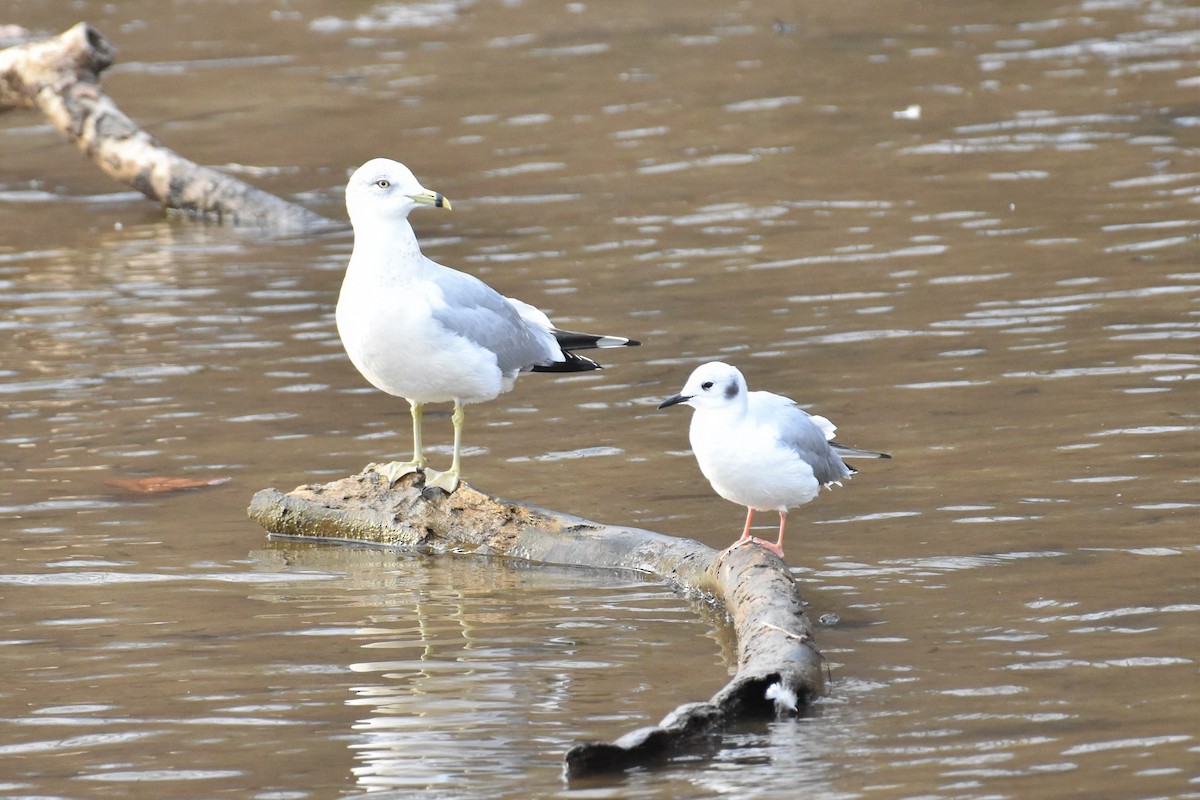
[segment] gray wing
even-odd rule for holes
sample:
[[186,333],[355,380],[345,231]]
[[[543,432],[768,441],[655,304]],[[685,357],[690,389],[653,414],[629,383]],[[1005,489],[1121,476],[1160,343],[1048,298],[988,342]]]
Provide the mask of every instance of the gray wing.
[[831,441],[830,445],[841,458],[863,458],[890,459],[892,455],[885,453],[866,450],[845,445],[835,441]]
[[[814,418],[788,398],[768,392],[757,391],[748,393],[752,413],[761,413],[777,419],[780,441],[794,450],[798,456],[812,467],[816,480],[823,486],[849,478],[855,472],[844,463],[826,437],[833,432],[816,422]],[[833,427],[825,420],[826,426]]]
[[508,300],[483,282],[471,275],[443,267],[434,280],[441,293],[445,304],[432,309],[432,316],[444,329],[494,353],[500,370],[509,375],[535,366],[549,364],[558,360],[553,335],[528,322]]

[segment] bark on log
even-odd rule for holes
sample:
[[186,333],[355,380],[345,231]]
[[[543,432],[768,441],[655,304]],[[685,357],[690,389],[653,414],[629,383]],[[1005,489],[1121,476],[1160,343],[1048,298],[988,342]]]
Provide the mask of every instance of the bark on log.
[[632,570],[659,578],[681,590],[723,606],[732,621],[738,640],[738,662],[735,676],[708,701],[686,704],[669,713],[658,725],[635,730],[612,743],[584,743],[573,746],[565,755],[564,774],[569,779],[651,764],[692,748],[737,719],[777,714],[786,704],[771,699],[776,684],[797,701],[787,713],[798,713],[822,688],[821,657],[815,646],[797,586],[782,559],[761,547],[743,545],[718,564],[716,551],[700,543],[639,529],[606,525],[567,514],[494,497],[463,483],[451,496],[438,489],[423,491],[424,477],[418,474],[406,476],[389,490],[384,479],[371,471],[327,484],[302,486],[286,494],[268,488],[255,494],[247,513],[274,537],[354,543],[519,558],[546,564]]
[[82,22],[58,36],[0,50],[0,112],[21,109],[38,109],[107,175],[167,207],[209,220],[252,225],[278,232],[307,232],[332,228],[339,224],[213,169],[196,164],[170,150],[126,116],[100,88],[100,73],[114,62],[117,50],[98,30]]

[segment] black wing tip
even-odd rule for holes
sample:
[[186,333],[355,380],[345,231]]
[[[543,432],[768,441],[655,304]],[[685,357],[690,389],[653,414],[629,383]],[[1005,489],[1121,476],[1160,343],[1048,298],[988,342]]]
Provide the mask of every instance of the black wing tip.
[[589,358],[578,355],[570,351],[563,351],[564,360],[560,362],[553,362],[541,365],[534,365],[531,371],[537,372],[560,373],[568,373],[598,370],[603,368],[601,364]]
[[592,334],[553,328],[551,332],[562,350],[602,349],[620,347],[639,346],[642,342],[624,337],[602,334]]

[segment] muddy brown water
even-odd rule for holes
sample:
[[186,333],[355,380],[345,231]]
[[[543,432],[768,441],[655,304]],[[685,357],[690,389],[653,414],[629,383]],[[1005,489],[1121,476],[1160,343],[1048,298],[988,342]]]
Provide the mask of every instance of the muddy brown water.
[[[743,512],[710,492],[686,449],[687,410],[655,411],[699,362],[720,358],[741,366],[752,386],[786,393],[838,423],[842,440],[894,454],[793,515],[788,557],[816,617],[841,618],[817,631],[833,680],[804,719],[747,726],[717,740],[702,756],[576,788],[560,783],[560,755],[575,740],[613,738],[718,689],[733,664],[720,617],[637,576],[272,543],[243,514],[253,491],[337,477],[409,449],[407,409],[368,388],[342,355],[331,316],[350,241],[346,234],[286,240],[169,218],[109,181],[28,112],[0,118],[0,443],[0,654],[0,795],[18,797],[334,797],[377,791],[399,797],[615,797],[1011,798],[1200,796],[1200,551],[1200,11],[1190,2],[737,3],[45,3],[9,0],[5,20],[50,35],[86,18],[121,48],[104,87],[125,110],[175,149],[339,218],[346,172],[371,156],[397,157],[456,207],[414,217],[428,253],[545,309],[563,325],[638,336],[643,348],[604,354],[610,370],[576,377],[533,376],[468,416],[466,474],[474,484],[504,496],[722,545],[738,535]],[[134,494],[108,481],[166,475],[230,481],[192,493]],[[435,459],[448,459],[449,417],[426,418]]]

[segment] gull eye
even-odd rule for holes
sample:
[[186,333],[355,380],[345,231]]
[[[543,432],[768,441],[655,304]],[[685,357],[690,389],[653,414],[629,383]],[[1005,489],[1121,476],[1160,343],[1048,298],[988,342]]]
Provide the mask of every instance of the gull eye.
[[704,390],[709,390],[713,388],[714,384],[712,381],[707,381],[703,383],[701,388]]
[[384,191],[389,188],[391,184],[387,179],[379,179],[373,184]]

